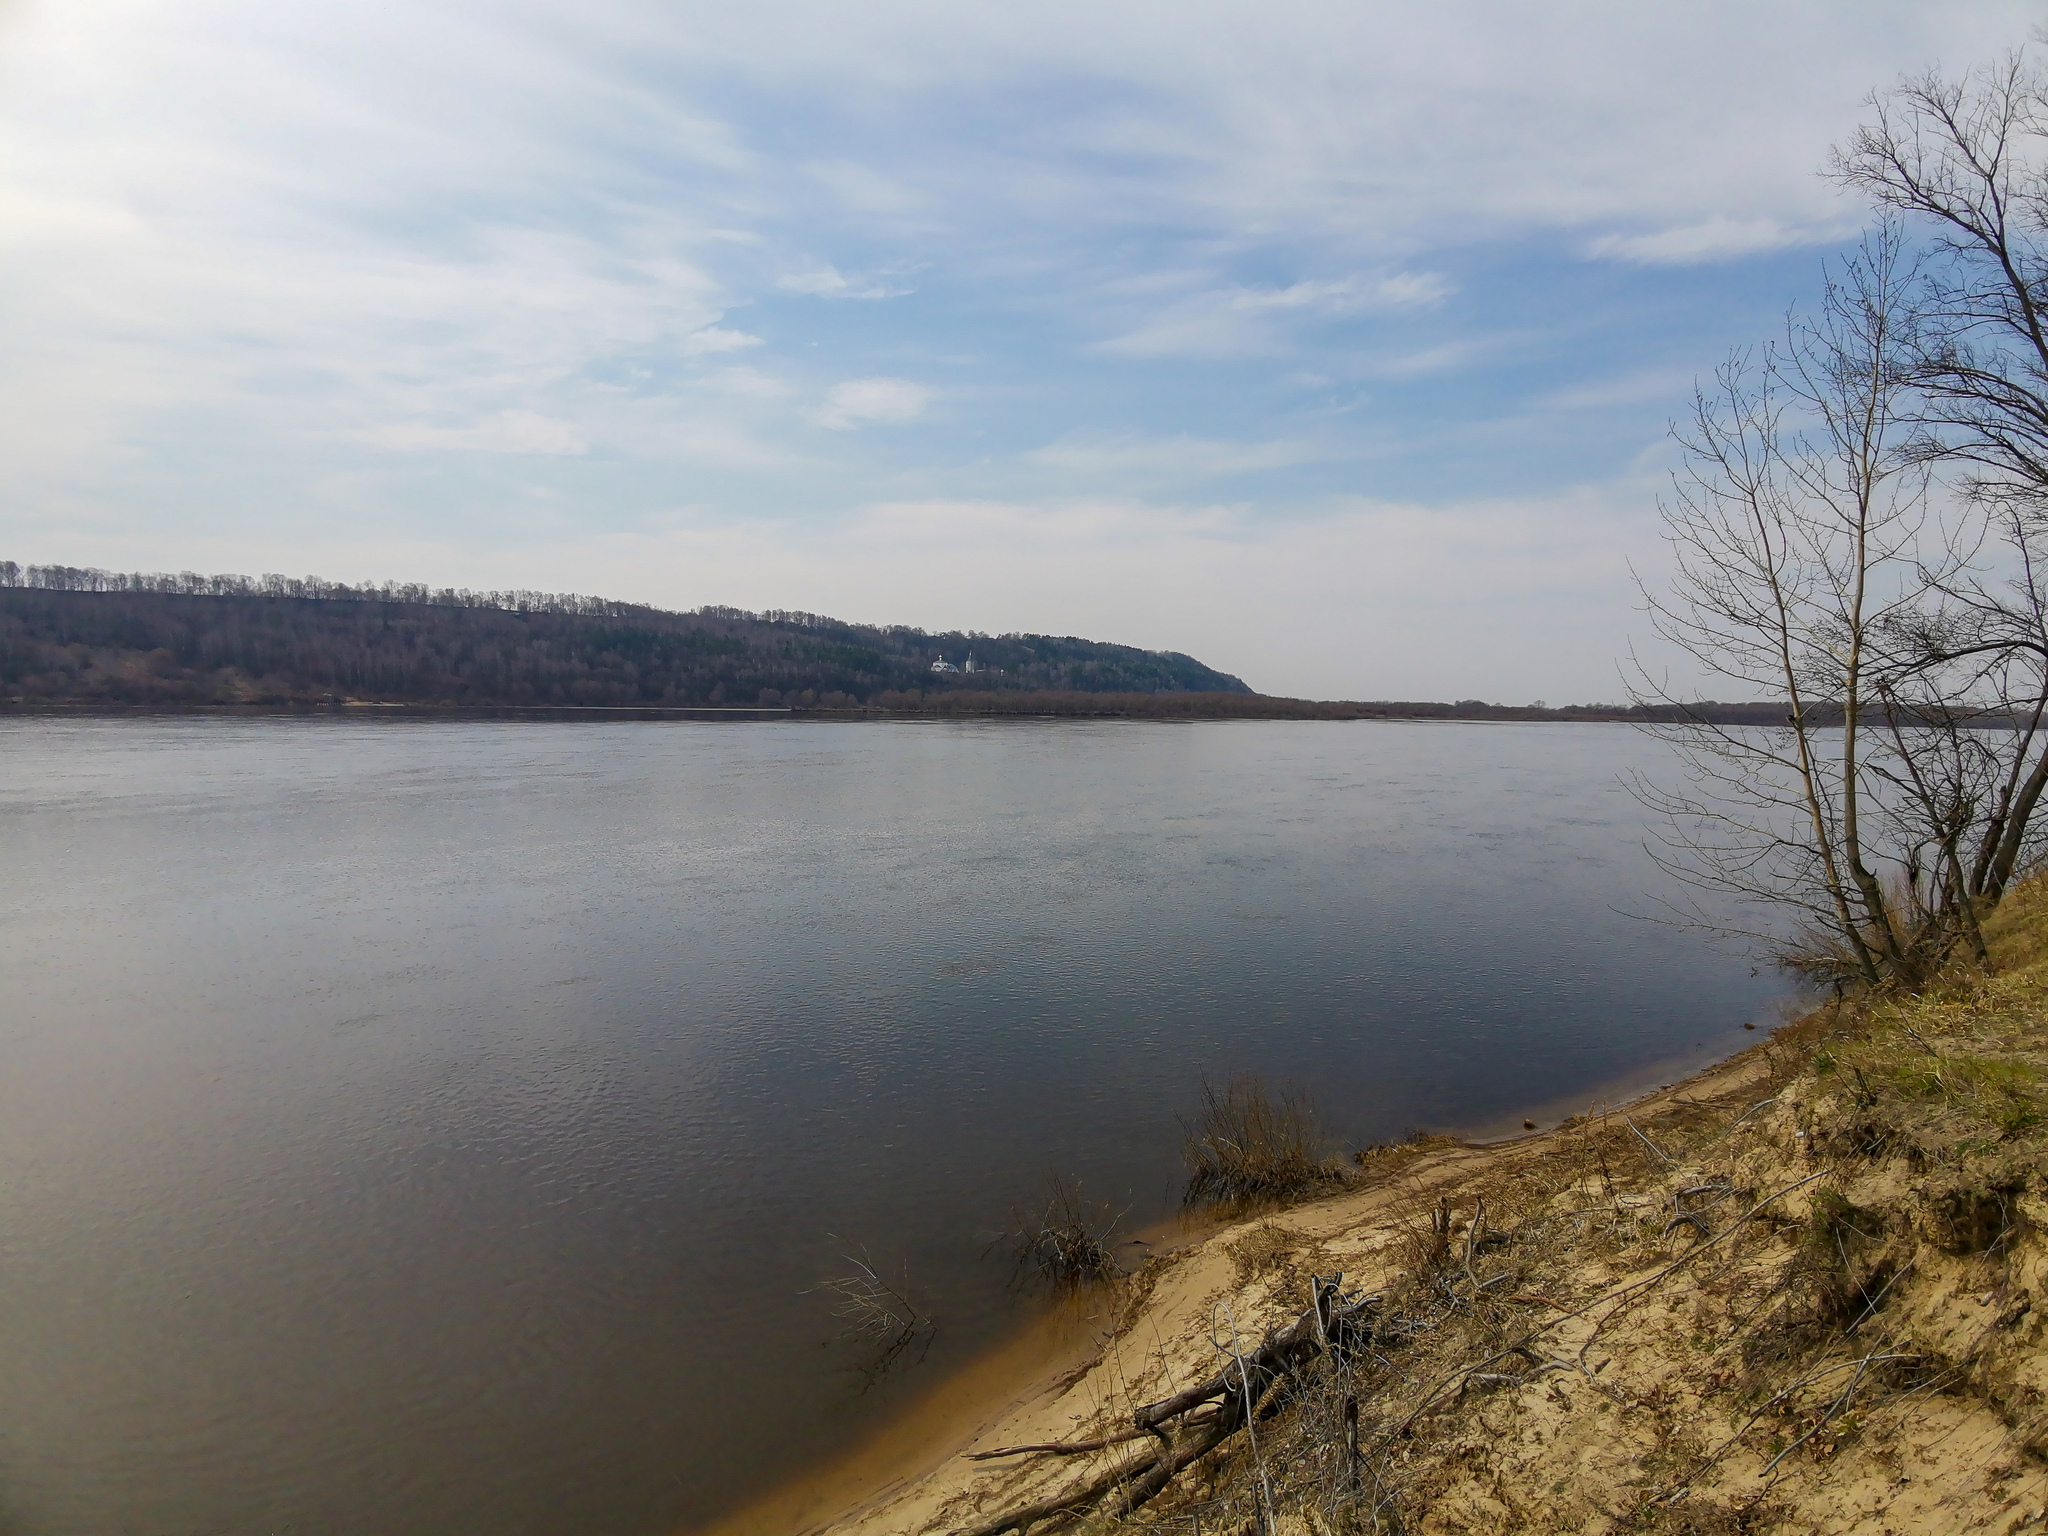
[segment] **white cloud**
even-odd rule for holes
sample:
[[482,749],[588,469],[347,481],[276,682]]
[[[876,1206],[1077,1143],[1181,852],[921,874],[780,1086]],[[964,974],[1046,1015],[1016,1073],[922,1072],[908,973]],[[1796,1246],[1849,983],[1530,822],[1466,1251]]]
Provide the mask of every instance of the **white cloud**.
[[1403,272],[1380,280],[1375,286],[1375,294],[1380,303],[1390,308],[1427,307],[1435,305],[1455,291],[1454,285],[1440,274],[1425,272]]
[[[1082,225],[1101,237],[1158,225],[1252,249],[1277,237],[1383,256],[1515,229],[1595,233],[1765,220],[1800,229],[1836,216],[1834,195],[1810,173],[1827,144],[1855,122],[1863,94],[1905,69],[1988,56],[2026,35],[2037,8],[2016,0],[1857,10],[1740,0],[1709,10],[1597,0],[1563,9],[1482,0],[1438,7],[1276,0],[1252,9],[1218,0],[1048,0],[1025,16],[988,0],[941,7],[904,0],[847,8],[789,0],[697,16],[677,60],[767,84],[796,112],[819,100],[845,105],[834,125],[860,125],[833,158],[876,169],[954,231],[980,227],[1000,250],[1038,230],[1061,242]],[[612,0],[601,13],[660,49],[662,28],[633,0]]]
[[1431,272],[1400,272],[1377,278],[1352,277],[1330,280],[1302,280],[1282,287],[1222,286],[1193,294],[1172,303],[1137,328],[1098,344],[1099,351],[1130,356],[1227,357],[1281,351],[1290,343],[1283,321],[1304,322],[1376,312],[1421,309],[1434,306],[1456,290],[1447,278]]
[[757,399],[777,399],[793,393],[792,387],[784,379],[758,369],[739,367],[728,367],[708,376],[703,382],[705,387],[726,394]]
[[1330,456],[1312,445],[1295,441],[1243,442],[1187,436],[1149,437],[1133,432],[1114,434],[1084,432],[1070,434],[1024,455],[1030,463],[1073,477],[1118,482],[1181,483],[1282,468]]
[[587,451],[588,441],[576,425],[531,411],[506,411],[488,420],[461,426],[439,426],[422,423],[396,423],[374,428],[363,434],[366,440],[400,450],[446,449],[510,454],[577,455]]
[[1552,391],[1541,396],[1532,403],[1542,408],[1567,411],[1594,410],[1658,400],[1682,403],[1688,399],[1694,382],[1701,372],[1670,368],[1635,369],[1623,375]]
[[716,326],[707,326],[688,335],[682,343],[682,350],[687,355],[695,356],[735,351],[762,345],[762,338],[742,332]]
[[1591,242],[1587,251],[1594,257],[1643,264],[1685,265],[1732,259],[1787,248],[1837,243],[1855,228],[1836,222],[1795,227],[1771,218],[1741,219],[1720,217],[1637,236],[1605,235]]
[[[0,120],[0,321],[10,340],[0,359],[0,452],[54,479],[145,463],[131,445],[175,427],[185,459],[206,463],[215,438],[264,455],[347,442],[362,450],[575,456],[588,449],[590,377],[631,357],[713,358],[762,343],[720,323],[728,294],[703,257],[732,243],[730,231],[623,182],[620,166],[571,150],[552,119],[586,87],[604,86],[612,108],[661,127],[663,153],[686,163],[745,168],[714,124],[610,80],[600,82],[509,32],[428,4],[410,18],[370,5],[308,25],[256,19],[226,0],[181,10],[145,0],[86,0],[78,6],[10,15]],[[534,191],[558,175],[588,201],[576,219],[537,205]],[[406,64],[431,53],[455,62],[437,84]],[[378,53],[387,28],[407,35],[407,47]]]
[[832,298],[870,300],[900,297],[914,291],[910,286],[881,276],[851,279],[829,264],[785,275],[778,279],[777,286],[788,291]]
[[[730,420],[713,410],[690,411],[668,397],[643,400],[597,398],[587,403],[583,430],[615,460],[623,459],[664,472],[676,465],[737,471],[758,475],[789,467],[795,458],[786,445],[750,428],[744,420]],[[603,491],[582,486],[577,497],[587,518]]]
[[921,196],[895,179],[869,165],[843,160],[810,161],[803,170],[846,207],[868,213],[897,214],[912,210],[923,202]]
[[1327,314],[1344,314],[1377,308],[1392,309],[1433,306],[1455,291],[1454,285],[1440,274],[1425,272],[1404,272],[1373,280],[1353,277],[1334,281],[1301,281],[1280,289],[1234,288],[1221,295],[1228,307],[1242,311],[1301,310]]
[[1400,379],[1447,372],[1465,367],[1487,350],[1485,342],[1475,339],[1461,339],[1375,359],[1367,365],[1367,372],[1379,377]]
[[878,376],[848,380],[831,388],[815,418],[820,425],[836,430],[849,430],[866,423],[896,424],[914,420],[923,414],[931,398],[929,390],[908,380]]

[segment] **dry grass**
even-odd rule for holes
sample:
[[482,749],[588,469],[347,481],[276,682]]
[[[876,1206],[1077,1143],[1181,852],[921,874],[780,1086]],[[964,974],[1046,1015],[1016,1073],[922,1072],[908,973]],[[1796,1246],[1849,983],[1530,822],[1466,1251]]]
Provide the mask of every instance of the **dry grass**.
[[864,1390],[873,1388],[898,1367],[921,1363],[936,1335],[937,1323],[913,1301],[903,1276],[885,1277],[865,1249],[841,1254],[842,1271],[810,1289],[832,1298],[830,1313],[843,1324],[838,1340],[858,1346],[859,1353],[848,1368]]
[[1274,1096],[1258,1078],[1237,1077],[1221,1089],[1204,1081],[1201,1108],[1192,1121],[1183,1121],[1184,1153],[1189,1172],[1184,1198],[1188,1206],[1208,1206],[1241,1212],[1284,1205],[1327,1192],[1344,1181],[1343,1173],[1325,1156],[1324,1138],[1307,1097],[1289,1091]]
[[1256,1280],[1261,1279],[1288,1265],[1290,1258],[1306,1245],[1299,1234],[1267,1222],[1259,1225],[1229,1245],[1237,1285],[1241,1289]]

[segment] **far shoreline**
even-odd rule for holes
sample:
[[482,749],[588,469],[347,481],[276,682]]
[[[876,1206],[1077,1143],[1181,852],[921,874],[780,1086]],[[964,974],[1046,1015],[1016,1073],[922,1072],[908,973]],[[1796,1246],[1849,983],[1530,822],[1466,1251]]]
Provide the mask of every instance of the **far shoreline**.
[[293,701],[91,701],[0,699],[0,718],[210,718],[637,721],[894,723],[940,721],[1127,721],[1155,723],[1615,724],[1637,727],[1672,724],[1669,718],[1593,707],[1535,710],[1500,705],[1467,712],[1458,706],[1354,704],[1276,699],[1269,710],[1242,703],[1212,710],[1199,707],[1150,708],[1121,706],[1017,708],[981,707],[890,708],[878,706],[833,707],[779,704],[565,704],[328,700]]

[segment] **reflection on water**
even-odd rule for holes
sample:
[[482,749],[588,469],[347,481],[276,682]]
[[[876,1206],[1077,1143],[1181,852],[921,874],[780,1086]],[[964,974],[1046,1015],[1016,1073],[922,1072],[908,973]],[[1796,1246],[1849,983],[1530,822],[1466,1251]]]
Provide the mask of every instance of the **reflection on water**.
[[[1658,1063],[1733,1050],[1773,986],[1694,940],[1616,914],[1655,882],[1619,771],[1659,762],[1663,748],[1620,727],[1253,723],[611,724],[19,719],[0,721],[0,812],[9,876],[0,891],[0,1369],[0,1528],[27,1532],[638,1533],[688,1528],[844,1444],[898,1398],[987,1344],[1019,1315],[1006,1266],[980,1255],[1054,1168],[1155,1218],[1174,1198],[1178,1127],[1203,1078],[1247,1070],[1313,1089],[1324,1119],[1352,1146],[1418,1125],[1476,1125]],[[924,1364],[864,1395],[817,1284],[860,1248],[939,1322]]]

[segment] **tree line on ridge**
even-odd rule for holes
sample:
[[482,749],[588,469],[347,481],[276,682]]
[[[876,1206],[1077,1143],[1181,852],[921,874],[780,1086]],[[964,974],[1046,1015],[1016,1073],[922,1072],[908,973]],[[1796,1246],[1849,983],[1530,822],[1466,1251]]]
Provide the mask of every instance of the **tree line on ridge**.
[[[303,704],[349,700],[454,705],[634,706],[747,704],[862,705],[889,691],[933,695],[961,686],[982,694],[1021,691],[1250,694],[1244,682],[1181,654],[1060,636],[951,633],[851,624],[814,614],[710,607],[686,614],[570,594],[465,591],[394,585],[354,588],[315,579],[140,575],[0,562],[0,695],[21,702],[137,704]],[[933,673],[938,657],[962,666],[971,650],[978,671]]]

